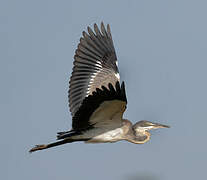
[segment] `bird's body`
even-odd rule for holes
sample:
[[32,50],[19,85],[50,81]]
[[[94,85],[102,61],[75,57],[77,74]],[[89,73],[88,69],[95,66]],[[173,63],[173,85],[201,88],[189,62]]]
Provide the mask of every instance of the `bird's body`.
[[106,31],[103,23],[101,23],[101,32],[95,23],[94,28],[95,34],[88,26],[88,34],[84,31],[74,57],[75,60],[72,75],[70,79],[69,94],[69,105],[72,116],[72,130],[64,132],[59,132],[57,136],[58,141],[47,145],[38,145],[31,149],[30,152],[45,149],[67,143],[78,141],[83,141],[87,143],[97,143],[114,142],[122,140],[126,140],[133,143],[140,144],[147,142],[150,138],[150,134],[148,130],[152,129],[168,127],[160,124],[147,121],[140,121],[134,125],[129,121],[123,118],[123,114],[126,108],[127,101],[124,82],[120,83],[120,78],[117,64],[117,59],[113,43],[109,24]]
[[89,143],[101,143],[116,142],[121,140],[125,140],[127,136],[127,135],[131,130],[129,125],[128,127],[128,123],[132,123],[131,122],[127,120],[123,120],[122,124],[119,126],[112,128],[107,128],[109,129],[103,128],[94,128],[88,131],[87,131],[82,135],[75,137],[71,137],[73,138],[77,138],[77,139],[81,138],[86,137],[89,139],[84,142]]

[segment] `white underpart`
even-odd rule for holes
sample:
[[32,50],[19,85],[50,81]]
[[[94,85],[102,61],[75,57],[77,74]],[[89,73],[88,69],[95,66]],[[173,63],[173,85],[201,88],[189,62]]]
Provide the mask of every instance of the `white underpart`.
[[92,138],[92,140],[96,140],[100,142],[113,142],[118,141],[122,139],[123,131],[123,129],[122,128],[119,128],[112,130],[105,133],[99,135]]
[[93,143],[110,142],[114,142],[125,139],[124,138],[124,131],[122,121],[122,117],[123,113],[125,110],[126,103],[122,101],[118,100],[114,100],[110,101],[106,101],[101,104],[93,113],[90,118],[89,123],[93,124],[93,128],[86,131],[83,134],[73,137],[75,139],[85,138],[91,139],[86,142],[88,143]]
[[[122,128],[117,128],[113,130],[110,130],[106,132],[106,129],[99,128],[95,128],[95,129],[90,130],[84,133],[86,134],[78,136],[78,138],[81,138],[83,135],[83,138],[91,138],[90,140],[85,142],[86,143],[99,143],[110,142],[114,142],[118,141],[123,140],[123,135],[122,137],[123,133],[124,133]],[[100,132],[102,131],[103,133]]]

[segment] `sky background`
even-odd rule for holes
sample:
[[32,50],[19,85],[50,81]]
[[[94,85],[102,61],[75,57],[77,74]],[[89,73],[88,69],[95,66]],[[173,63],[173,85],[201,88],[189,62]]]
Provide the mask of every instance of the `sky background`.
[[[100,1],[80,1],[24,0],[2,0],[0,4],[0,115],[1,124],[0,129],[0,160],[0,179],[5,180],[19,179],[26,180],[48,179],[53,180],[89,180],[93,179],[104,180],[145,180],[206,179],[207,149],[206,136],[207,116],[207,11],[207,1],[177,0],[148,0],[114,1],[110,0]],[[29,154],[28,150],[35,144],[53,142],[56,138],[56,132],[71,129],[71,117],[69,112],[67,95],[69,78],[71,74],[74,53],[83,31],[88,25],[99,24],[102,21],[110,24],[115,47],[118,58],[121,79],[125,81],[128,100],[128,108],[123,116],[133,122],[144,119],[170,125],[170,129],[153,130],[151,140],[143,145],[131,144],[127,142],[120,142],[112,144],[95,144],[74,143],[43,151]]]

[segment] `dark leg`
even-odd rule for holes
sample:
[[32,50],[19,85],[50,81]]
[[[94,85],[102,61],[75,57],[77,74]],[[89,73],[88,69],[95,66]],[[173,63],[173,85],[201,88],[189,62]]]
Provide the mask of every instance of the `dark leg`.
[[36,151],[45,149],[50,148],[52,147],[61,145],[66,143],[70,143],[75,141],[77,140],[68,139],[64,139],[64,140],[48,144],[37,145],[28,151],[31,153]]
[[53,143],[47,144],[37,145],[28,151],[31,153],[39,150],[41,150],[46,149],[57,146],[68,143],[71,143],[77,141],[85,141],[89,140],[88,138],[86,139],[65,139],[61,141],[58,141]]

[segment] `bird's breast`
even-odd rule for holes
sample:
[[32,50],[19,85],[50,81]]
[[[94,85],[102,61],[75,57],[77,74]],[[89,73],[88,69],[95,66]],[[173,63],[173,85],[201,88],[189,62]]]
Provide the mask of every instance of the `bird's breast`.
[[88,143],[96,143],[111,142],[115,142],[123,139],[122,137],[123,133],[124,133],[122,128],[116,128],[118,129],[111,130],[99,135],[95,136],[88,141],[85,142]]

